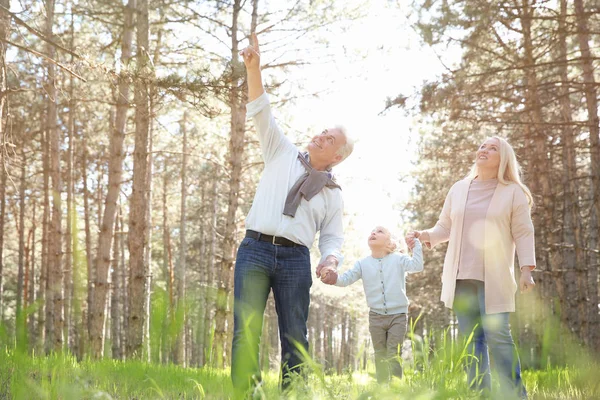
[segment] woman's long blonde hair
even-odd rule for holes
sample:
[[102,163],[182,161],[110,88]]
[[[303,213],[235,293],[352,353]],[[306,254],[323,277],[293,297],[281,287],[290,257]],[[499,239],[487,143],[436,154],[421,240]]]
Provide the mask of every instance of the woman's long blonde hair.
[[[518,161],[514,150],[507,140],[498,136],[494,136],[490,138],[497,139],[500,144],[499,149],[500,161],[498,169],[498,182],[505,184],[512,182],[518,184],[524,192],[528,200],[530,208],[534,205],[533,197],[528,187],[522,182],[521,175],[521,167]],[[474,179],[478,174],[478,169],[475,161],[467,177],[467,178]]]

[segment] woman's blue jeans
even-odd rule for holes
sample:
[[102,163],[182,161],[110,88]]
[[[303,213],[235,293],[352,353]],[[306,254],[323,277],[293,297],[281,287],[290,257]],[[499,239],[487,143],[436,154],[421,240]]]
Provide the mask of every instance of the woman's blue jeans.
[[504,398],[526,398],[527,394],[521,378],[521,369],[519,357],[511,334],[509,322],[509,313],[485,314],[484,282],[476,280],[457,280],[453,308],[457,318],[461,335],[466,339],[473,334],[469,347],[469,354],[474,356],[467,361],[467,372],[469,383],[474,389],[491,389],[489,350],[500,380],[500,387]]
[[259,349],[265,308],[269,293],[272,289],[278,318],[281,347],[281,375],[283,388],[287,387],[290,373],[298,372],[303,361],[298,347],[308,351],[307,326],[312,280],[309,249],[303,246],[285,247],[249,238],[244,238],[238,250],[234,275],[234,333],[232,345],[232,379],[235,391],[239,395],[245,394],[252,386],[260,381]]

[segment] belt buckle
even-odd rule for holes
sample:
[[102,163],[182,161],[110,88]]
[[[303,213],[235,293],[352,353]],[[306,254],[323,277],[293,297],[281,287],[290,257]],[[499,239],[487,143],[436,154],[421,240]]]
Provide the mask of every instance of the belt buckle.
[[276,237],[277,238],[276,236],[272,236],[272,244],[276,246],[281,246],[281,244],[277,244],[275,241]]

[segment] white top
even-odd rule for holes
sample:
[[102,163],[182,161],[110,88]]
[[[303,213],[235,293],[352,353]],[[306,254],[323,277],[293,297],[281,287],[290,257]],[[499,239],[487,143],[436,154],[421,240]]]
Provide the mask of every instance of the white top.
[[471,181],[467,197],[463,222],[461,248],[459,258],[457,279],[470,279],[484,281],[484,258],[486,238],[485,237],[485,226],[486,218],[490,204],[498,183],[498,179],[491,179],[482,181],[476,180]]
[[283,133],[277,125],[272,113],[267,93],[263,93],[260,97],[247,104],[247,118],[253,118],[260,143],[265,166],[258,185],[252,206],[245,221],[245,228],[269,235],[280,236],[310,248],[314,241],[316,233],[320,230],[319,247],[323,261],[329,254],[338,258],[338,265],[341,265],[343,258],[340,251],[343,241],[343,204],[341,190],[337,188],[325,188],[308,202],[303,197],[294,217],[283,215],[285,201],[290,189],[306,171],[298,157],[299,150]]
[[423,271],[422,247],[420,241],[416,239],[412,257],[399,253],[392,253],[380,259],[369,256],[356,262],[353,268],[339,276],[335,285],[343,287],[347,286],[362,278],[363,287],[368,305],[373,312],[384,315],[407,313],[409,301],[406,295],[405,277],[407,273]]

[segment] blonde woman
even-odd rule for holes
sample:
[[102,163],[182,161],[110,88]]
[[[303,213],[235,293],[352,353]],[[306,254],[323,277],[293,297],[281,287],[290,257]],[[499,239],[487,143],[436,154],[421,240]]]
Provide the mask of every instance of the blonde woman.
[[501,390],[507,395],[526,398],[527,394],[521,379],[520,363],[509,326],[509,313],[515,311],[515,295],[517,287],[514,275],[514,257],[516,249],[520,267],[520,291],[529,291],[535,284],[530,272],[535,268],[534,230],[530,213],[532,198],[530,191],[521,181],[520,168],[513,149],[505,139],[498,137],[490,137],[477,149],[475,162],[468,177],[454,184],[447,195],[438,221],[432,229],[410,233],[407,240],[418,238],[429,248],[444,242],[449,241],[443,269],[441,299],[447,307],[453,309],[458,319],[460,333],[466,337],[472,334],[471,350],[475,356],[467,367],[468,381],[473,388],[489,390],[491,386],[488,353],[488,347],[500,378]]

